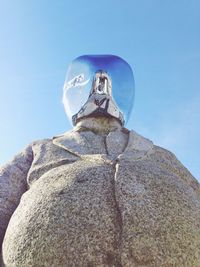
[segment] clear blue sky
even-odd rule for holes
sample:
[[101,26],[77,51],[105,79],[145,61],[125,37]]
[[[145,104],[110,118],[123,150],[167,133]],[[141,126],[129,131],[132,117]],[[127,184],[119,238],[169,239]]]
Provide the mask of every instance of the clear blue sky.
[[129,62],[134,72],[136,88],[135,104],[131,118],[127,126],[152,140],[156,144],[171,150],[196,178],[200,180],[200,158],[199,154],[200,144],[200,1],[196,0],[136,0],[103,0],[99,1],[87,0],[64,0],[39,0],[30,1],[20,0],[12,1],[0,0],[0,148],[0,164],[4,163],[32,141],[48,137],[65,132],[71,128],[64,111],[62,104],[62,90],[68,63],[79,55],[88,54],[115,54]]

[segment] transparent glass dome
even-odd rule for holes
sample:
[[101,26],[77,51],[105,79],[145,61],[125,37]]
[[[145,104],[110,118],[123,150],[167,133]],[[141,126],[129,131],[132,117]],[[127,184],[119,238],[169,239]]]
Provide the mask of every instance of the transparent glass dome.
[[111,78],[112,82],[112,96],[117,106],[122,113],[123,114],[125,123],[127,123],[133,106],[134,96],[134,79],[132,70],[128,63],[121,58],[117,56],[111,55],[85,55],[77,58],[71,62],[68,69],[64,86],[63,101],[67,115],[71,121],[73,115],[77,114],[86,102],[88,99],[92,86],[93,80],[97,71],[102,70],[106,72]]

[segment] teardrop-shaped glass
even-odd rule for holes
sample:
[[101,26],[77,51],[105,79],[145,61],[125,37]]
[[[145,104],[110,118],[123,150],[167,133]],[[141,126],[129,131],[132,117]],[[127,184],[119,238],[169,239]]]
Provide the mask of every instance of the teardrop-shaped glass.
[[68,69],[64,86],[64,90],[63,99],[64,104],[67,115],[71,121],[73,115],[77,114],[86,102],[89,96],[92,86],[93,80],[95,76],[95,73],[99,71],[99,70],[104,71],[111,77],[112,83],[112,96],[117,106],[122,113],[126,124],[127,123],[133,106],[134,96],[134,79],[132,70],[128,63],[121,58],[117,56],[111,55],[85,55],[77,58],[71,62]]

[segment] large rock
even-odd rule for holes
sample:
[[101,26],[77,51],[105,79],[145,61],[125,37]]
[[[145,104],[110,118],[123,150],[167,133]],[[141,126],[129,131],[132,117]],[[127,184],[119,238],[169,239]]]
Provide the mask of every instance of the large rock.
[[173,154],[161,148],[155,146],[148,140],[131,131],[127,142],[128,132],[116,130],[105,137],[89,131],[72,131],[52,140],[46,140],[32,144],[34,158],[27,177],[29,188],[23,196],[8,225],[3,244],[3,259],[5,267],[93,267],[132,267],[136,266],[161,267],[177,266],[200,267],[200,187],[198,183],[176,158]]

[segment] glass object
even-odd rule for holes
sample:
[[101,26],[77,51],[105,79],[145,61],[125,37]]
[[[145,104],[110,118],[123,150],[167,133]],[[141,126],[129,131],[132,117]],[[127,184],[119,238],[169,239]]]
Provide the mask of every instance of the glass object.
[[[109,92],[112,96],[112,98],[123,117],[124,122],[127,123],[133,106],[134,96],[134,79],[132,70],[128,63],[119,57],[112,55],[85,55],[79,57],[72,61],[68,69],[64,86],[63,97],[63,101],[67,115],[71,121],[73,116],[79,112],[83,107],[88,100],[89,97],[94,90],[100,95]],[[98,86],[94,84],[96,80],[97,75],[100,76],[99,73],[104,73],[104,76],[109,77],[109,79],[103,77],[99,77],[98,82]]]

